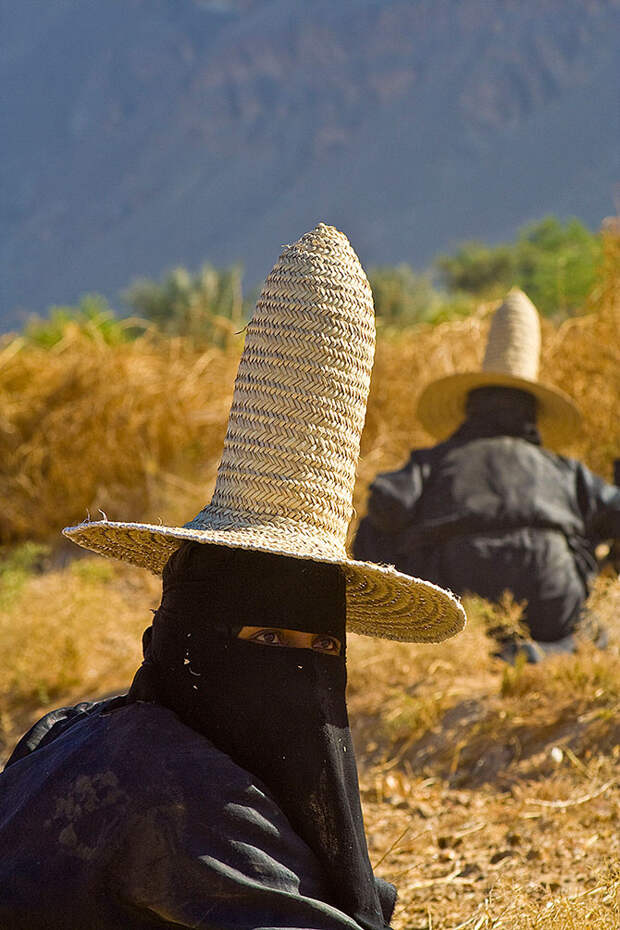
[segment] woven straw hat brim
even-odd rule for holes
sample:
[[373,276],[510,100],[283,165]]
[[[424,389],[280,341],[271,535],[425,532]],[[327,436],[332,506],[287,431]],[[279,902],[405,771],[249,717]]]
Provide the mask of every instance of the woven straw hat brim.
[[341,566],[346,579],[347,591],[347,629],[355,633],[401,641],[439,643],[463,630],[466,620],[464,611],[458,600],[449,592],[430,583],[401,573],[391,567],[350,560],[344,552],[326,552],[313,534],[304,539],[299,533],[283,534],[279,528],[250,526],[246,528],[228,530],[99,521],[66,528],[63,533],[78,545],[106,556],[123,560],[159,573],[174,550],[185,540],[265,552]]
[[572,439],[581,422],[580,412],[569,396],[559,389],[534,381],[503,373],[487,371],[450,374],[435,381],[425,388],[418,401],[417,417],[427,431],[440,440],[448,438],[464,421],[466,414],[466,402],[468,393],[477,388],[491,386],[516,388],[534,395],[538,402],[537,424],[543,440],[546,444],[557,447],[565,444]]

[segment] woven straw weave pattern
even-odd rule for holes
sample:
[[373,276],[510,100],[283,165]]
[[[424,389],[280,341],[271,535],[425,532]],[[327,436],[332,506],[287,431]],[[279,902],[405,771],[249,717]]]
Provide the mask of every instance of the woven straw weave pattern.
[[494,315],[491,323],[486,350],[482,366],[483,371],[498,372],[534,381],[538,378],[541,339],[539,314],[528,297],[521,290],[512,289]]
[[358,259],[345,236],[332,227],[322,224],[285,249],[268,277],[247,330],[245,345],[237,376],[227,434],[212,501],[189,525],[196,528],[203,526],[248,526],[249,521],[277,525],[285,533],[288,523],[297,535],[322,533],[323,547],[344,553],[344,542],[352,508],[352,496],[374,353],[375,331],[371,289]]

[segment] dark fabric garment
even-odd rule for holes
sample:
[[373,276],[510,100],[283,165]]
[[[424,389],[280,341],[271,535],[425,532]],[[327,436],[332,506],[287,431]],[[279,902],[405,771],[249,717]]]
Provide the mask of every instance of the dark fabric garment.
[[75,724],[84,720],[85,716],[95,709],[101,712],[110,712],[115,709],[126,706],[131,701],[126,694],[104,701],[95,701],[81,702],[74,706],[58,708],[48,713],[38,721],[23,735],[14,748],[6,763],[5,768],[19,761],[37,749],[43,748]]
[[[331,900],[362,927],[372,930],[386,926],[366,844],[353,745],[346,709],[346,588],[340,568],[268,554],[188,544],[172,556],[164,570],[162,603],[145,638],[145,661],[132,687],[131,696],[156,700],[175,711],[183,722],[204,735],[242,767],[258,776],[271,790],[291,824],[320,860],[330,885]],[[243,625],[286,628],[333,635],[343,643],[342,655],[324,655],[305,649],[265,646],[236,638]]]
[[597,567],[595,549],[599,542],[620,536],[620,488],[607,484],[579,462],[555,454],[522,437],[469,435],[463,427],[450,439],[431,448],[415,450],[406,465],[398,471],[378,475],[371,488],[367,515],[361,522],[353,548],[356,558],[387,563],[415,576],[429,579],[460,594],[471,592],[494,601],[508,588],[518,601],[528,600],[524,619],[534,638],[547,643],[571,634],[580,618]]
[[136,702],[125,697],[97,704],[84,704],[48,715],[29,733],[0,778],[0,926],[5,930],[155,930],[167,927],[207,930],[360,930],[360,925],[335,906],[321,863],[291,825],[267,788],[201,735],[183,724],[173,712],[159,705]]

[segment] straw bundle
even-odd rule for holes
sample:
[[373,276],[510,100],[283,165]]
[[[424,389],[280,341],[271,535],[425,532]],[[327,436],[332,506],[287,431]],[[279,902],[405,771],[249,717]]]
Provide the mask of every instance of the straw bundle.
[[27,538],[44,538],[57,533],[67,522],[83,520],[88,510],[109,510],[139,517],[148,509],[170,468],[182,474],[199,460],[202,465],[220,456],[236,363],[236,352],[228,354],[215,350],[199,353],[189,351],[180,340],[152,342],[146,338],[112,348],[76,335],[65,340],[54,351],[23,345],[19,339],[8,343],[0,353],[0,496],[4,504],[0,516],[0,544]]

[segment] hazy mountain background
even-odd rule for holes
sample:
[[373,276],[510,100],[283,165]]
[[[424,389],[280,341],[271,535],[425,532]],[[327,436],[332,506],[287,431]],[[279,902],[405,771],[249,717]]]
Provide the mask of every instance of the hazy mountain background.
[[407,261],[418,268],[465,238],[509,239],[520,225],[550,213],[578,217],[595,228],[613,209],[614,188],[619,180],[620,0],[193,0],[0,0],[2,172],[0,271],[0,330],[20,320],[24,309],[40,311],[52,303],[73,302],[84,291],[99,291],[112,299],[138,275],[158,276],[178,262],[193,268],[206,260],[222,266],[241,259],[249,286],[265,276],[281,248],[320,219],[345,229],[365,264]]

